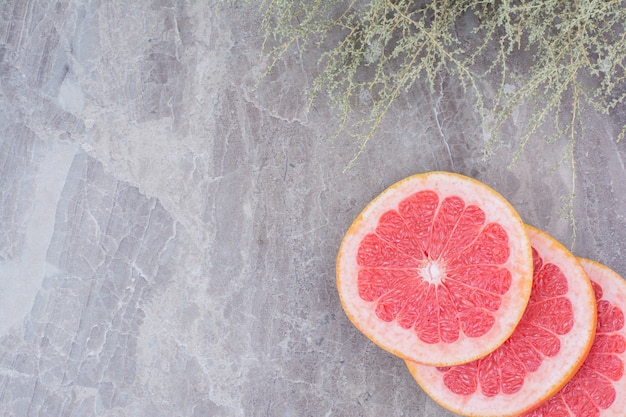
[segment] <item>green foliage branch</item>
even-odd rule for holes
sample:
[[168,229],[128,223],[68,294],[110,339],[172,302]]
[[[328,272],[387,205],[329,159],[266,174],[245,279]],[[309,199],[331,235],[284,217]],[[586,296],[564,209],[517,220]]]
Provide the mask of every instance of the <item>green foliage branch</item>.
[[[582,101],[589,103],[605,114],[624,101],[626,41],[625,37],[626,9],[621,1],[601,0],[570,1],[552,0],[461,0],[449,1],[371,0],[367,1],[317,0],[266,0],[260,3],[264,13],[263,28],[268,37],[279,43],[268,52],[274,65],[296,44],[300,51],[313,46],[321,50],[320,70],[309,92],[312,100],[323,92],[338,111],[341,129],[361,139],[362,147],[370,139],[392,103],[418,81],[424,82],[432,89],[443,72],[457,76],[463,85],[475,93],[478,108],[484,116],[487,110],[493,117],[490,129],[495,135],[517,106],[524,102],[535,102],[535,111],[520,143],[519,152],[538,129],[547,122],[554,122],[557,135],[576,133]],[[470,15],[476,19],[471,36],[482,41],[468,49],[457,32],[458,24]],[[479,87],[479,80],[487,74],[496,74],[501,81],[497,94],[488,100]],[[526,68],[516,63],[515,57],[525,52],[532,62]],[[369,107],[368,118],[352,117],[364,105]],[[507,91],[507,82],[514,82],[515,91]],[[490,62],[485,71],[484,62]]]
[[[502,142],[499,132],[520,104],[532,105],[533,112],[520,137],[511,164],[515,161],[542,127],[553,132],[547,142],[567,138],[567,149],[557,166],[564,162],[571,164],[572,186],[576,187],[574,149],[576,140],[584,135],[582,109],[588,104],[603,114],[613,112],[626,98],[626,8],[622,0],[298,0],[264,0],[259,3],[264,15],[263,28],[269,42],[270,71],[293,48],[300,52],[313,48],[320,51],[319,71],[309,91],[311,103],[322,94],[328,98],[338,116],[339,124],[336,134],[347,133],[359,141],[359,149],[350,164],[359,156],[396,99],[420,81],[434,90],[443,73],[456,76],[465,90],[473,95],[477,109],[491,137],[485,149],[486,155],[492,154],[495,144]],[[481,89],[481,79],[488,75],[499,81],[495,94]],[[575,188],[564,200],[563,213],[572,220]],[[459,28],[469,21],[473,26],[470,32],[461,34]],[[622,139],[626,133],[625,125],[616,139]]]

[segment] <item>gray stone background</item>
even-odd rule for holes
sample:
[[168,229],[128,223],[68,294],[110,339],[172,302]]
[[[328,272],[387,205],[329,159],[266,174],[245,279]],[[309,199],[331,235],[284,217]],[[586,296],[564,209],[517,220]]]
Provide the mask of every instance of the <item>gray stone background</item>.
[[[317,72],[314,58],[291,53],[254,89],[265,68],[257,7],[222,7],[199,1],[6,1],[0,2],[0,415],[13,416],[450,416],[419,389],[400,360],[377,348],[350,324],[341,308],[335,288],[334,261],[343,233],[367,202],[392,183],[416,172],[447,169],[483,180],[508,198],[527,222],[545,230],[568,245],[573,230],[559,212],[573,185],[569,166],[549,171],[565,150],[564,142],[547,144],[539,131],[515,165],[508,166],[529,110],[521,107],[506,128],[507,138],[486,161],[482,152],[487,139],[472,101],[452,79],[444,76],[433,92],[419,85],[400,99],[352,168],[343,172],[359,145],[344,136],[330,142],[333,126],[323,101],[307,112],[304,91]],[[624,161],[626,143],[614,141],[622,121],[586,110],[586,136],[576,144],[575,217],[578,225],[574,254],[598,260],[626,275],[622,246],[626,239]]]

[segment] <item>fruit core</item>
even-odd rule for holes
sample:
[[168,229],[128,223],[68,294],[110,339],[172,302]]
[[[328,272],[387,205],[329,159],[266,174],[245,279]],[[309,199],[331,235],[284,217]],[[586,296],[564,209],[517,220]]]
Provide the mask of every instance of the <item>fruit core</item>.
[[426,259],[422,263],[418,269],[418,271],[423,280],[430,284],[434,284],[437,285],[443,283],[445,278],[445,269],[441,263],[434,260]]

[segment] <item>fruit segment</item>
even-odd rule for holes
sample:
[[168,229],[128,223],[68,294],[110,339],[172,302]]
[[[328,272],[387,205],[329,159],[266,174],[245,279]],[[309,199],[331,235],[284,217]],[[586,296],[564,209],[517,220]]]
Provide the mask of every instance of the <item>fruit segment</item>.
[[517,213],[503,197],[484,184],[464,176],[441,171],[411,176],[391,186],[372,201],[355,220],[342,241],[337,261],[337,285],[342,305],[347,315],[356,327],[379,346],[403,358],[425,364],[441,366],[457,365],[483,357],[497,348],[510,336],[523,314],[529,299],[532,282],[532,255],[526,230]]
[[416,380],[429,395],[443,406],[461,415],[500,416],[514,416],[532,409],[559,391],[581,366],[590,349],[596,330],[596,302],[592,285],[577,259],[562,246],[548,235],[536,229],[528,227],[533,256],[534,276],[531,295],[526,311],[510,338],[493,352],[475,361],[452,367],[436,367],[421,365],[407,361],[407,365]]
[[618,275],[607,267],[586,259],[579,260],[592,283],[597,303],[597,323],[595,339],[586,360],[580,369],[561,391],[539,407],[523,415],[527,417],[560,416],[567,417],[596,417],[623,416],[626,411],[626,378],[624,374],[624,364],[626,360],[626,335],[625,320],[623,308],[626,304],[626,282]]

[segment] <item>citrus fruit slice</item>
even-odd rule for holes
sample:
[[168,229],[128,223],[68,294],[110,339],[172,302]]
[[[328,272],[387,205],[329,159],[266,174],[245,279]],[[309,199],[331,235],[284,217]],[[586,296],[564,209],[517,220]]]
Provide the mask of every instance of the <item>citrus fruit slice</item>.
[[528,227],[528,233],[533,250],[534,275],[531,296],[525,313],[511,337],[495,351],[476,361],[452,367],[430,367],[407,362],[408,368],[421,387],[438,403],[456,413],[469,416],[513,416],[528,411],[558,392],[581,366],[588,353],[594,338],[596,323],[596,303],[591,283],[577,259],[564,247],[544,232]]
[[461,175],[444,172],[430,172],[409,177],[389,187],[366,206],[345,234],[339,250],[337,262],[337,287],[344,310],[354,325],[380,347],[405,359],[433,365],[453,365],[474,360],[494,350],[508,338],[521,318],[529,298],[532,281],[532,255],[524,226],[515,210],[503,197],[485,184]]
[[626,282],[616,273],[607,267],[586,259],[579,259],[593,285],[597,302],[598,318],[595,338],[590,351],[583,365],[576,374],[559,393],[537,408],[523,416],[530,417],[596,417],[623,416],[626,412],[626,377],[623,372],[626,361],[626,333],[624,311],[626,307]]

